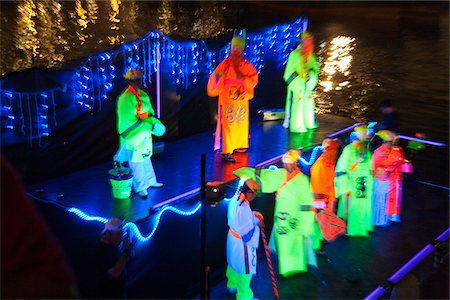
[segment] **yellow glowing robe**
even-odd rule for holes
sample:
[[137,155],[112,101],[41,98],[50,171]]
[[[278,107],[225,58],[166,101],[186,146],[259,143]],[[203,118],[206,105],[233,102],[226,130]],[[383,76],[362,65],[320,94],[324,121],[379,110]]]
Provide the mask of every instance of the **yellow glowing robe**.
[[[218,96],[218,123],[220,119],[222,142],[222,153],[232,153],[236,148],[249,148],[249,102],[254,96],[254,88],[258,82],[258,72],[251,63],[246,60],[242,61],[239,66],[239,70],[244,76],[244,78],[237,78],[237,74],[232,66],[230,57],[228,57],[217,66],[215,70],[211,75],[208,82],[207,89],[208,95],[212,97]],[[221,135],[216,131],[216,141],[217,141]],[[214,74],[220,74],[224,75],[219,79]],[[219,148],[218,143],[216,142],[215,151]]]

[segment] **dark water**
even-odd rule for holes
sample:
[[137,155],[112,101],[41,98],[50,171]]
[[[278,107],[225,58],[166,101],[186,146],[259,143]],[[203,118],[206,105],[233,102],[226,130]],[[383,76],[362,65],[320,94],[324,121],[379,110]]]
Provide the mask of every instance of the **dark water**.
[[223,2],[121,1],[117,0],[103,1],[26,1],[1,3],[1,47],[0,71],[2,75],[33,67],[64,69],[68,62],[86,57],[141,37],[154,28],[173,38],[201,39],[230,33],[236,25],[244,25],[250,30],[270,26],[275,23],[290,22],[305,12],[310,21],[310,28],[316,36],[316,48],[322,60],[320,82],[317,91],[317,113],[331,113],[350,117],[357,120],[379,119],[377,104],[382,98],[391,98],[401,114],[401,130],[408,133],[423,132],[432,139],[448,142],[449,106],[449,42],[448,3],[434,3],[431,7],[412,6],[406,2],[384,8],[371,3],[341,4],[306,4],[302,2],[273,3]]

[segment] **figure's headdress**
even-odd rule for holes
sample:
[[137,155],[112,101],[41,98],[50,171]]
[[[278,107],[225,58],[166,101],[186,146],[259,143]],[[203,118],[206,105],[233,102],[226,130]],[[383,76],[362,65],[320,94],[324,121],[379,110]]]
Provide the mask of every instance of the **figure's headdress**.
[[368,129],[367,125],[360,125],[354,128],[354,132],[355,132],[358,139],[358,140],[362,140],[362,139],[370,137],[368,135]]
[[339,139],[335,139],[328,138],[324,139],[322,143],[322,147],[327,150],[330,150],[339,148],[341,145]]
[[388,142],[393,142],[398,137],[396,133],[388,130],[381,130],[377,132],[376,135],[383,139],[383,141]]
[[297,149],[292,149],[288,151],[282,156],[282,162],[285,163],[297,163],[299,158],[301,154],[301,151]]
[[135,80],[143,78],[143,74],[140,70],[134,69],[129,69],[124,76],[125,79],[130,80]]
[[246,35],[246,31],[244,28],[242,31],[242,36],[239,36],[237,33],[236,29],[235,28],[233,35],[233,37],[231,41],[231,46],[235,45],[240,46],[243,48],[245,48]]

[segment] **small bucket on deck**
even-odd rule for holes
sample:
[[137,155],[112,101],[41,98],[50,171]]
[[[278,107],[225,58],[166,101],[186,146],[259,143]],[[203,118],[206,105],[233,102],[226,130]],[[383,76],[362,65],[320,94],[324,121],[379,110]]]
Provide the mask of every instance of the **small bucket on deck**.
[[125,199],[131,196],[133,176],[132,172],[130,168],[123,167],[117,167],[112,169],[108,171],[109,176],[109,180],[111,184],[112,188],[113,197],[117,199]]

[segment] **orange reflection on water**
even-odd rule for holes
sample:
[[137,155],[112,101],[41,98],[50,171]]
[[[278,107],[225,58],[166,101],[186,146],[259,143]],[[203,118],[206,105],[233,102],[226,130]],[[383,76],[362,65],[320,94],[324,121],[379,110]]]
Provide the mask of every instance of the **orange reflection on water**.
[[[121,28],[117,25],[121,22],[119,18],[121,1],[119,0],[110,0],[110,2],[109,21],[111,22],[111,26],[110,29],[117,31],[121,30],[119,29]],[[115,35],[116,36],[110,35],[108,36],[108,40],[110,45],[119,44],[121,44],[124,39],[123,35],[117,35],[119,34]]]
[[119,15],[120,11],[120,7],[121,1],[119,0],[110,0],[110,3],[111,11],[109,14],[109,19],[111,22],[111,29],[116,30],[120,30],[120,27],[116,24],[120,23],[120,19],[116,17]]
[[327,57],[324,62],[322,70],[325,76],[319,83],[323,87],[323,91],[326,92],[333,90],[333,88],[336,90],[341,90],[345,87],[350,87],[349,82],[346,80],[335,85],[334,81],[350,75],[350,70],[351,64],[353,57],[350,52],[354,49],[354,43],[355,39],[350,37],[342,36],[338,36],[333,39],[330,43],[330,47],[327,53]]
[[89,21],[87,16],[87,12],[83,7],[81,1],[82,0],[76,0],[75,3],[75,11],[78,17],[77,22],[79,26],[80,24],[81,30],[86,29]]
[[96,0],[87,0],[87,12],[90,22],[93,22],[91,23],[95,24],[97,19],[99,18],[97,17],[98,11],[98,3],[97,5]]
[[38,56],[39,42],[38,38],[36,36],[38,32],[35,27],[35,23],[34,19],[37,15],[36,10],[36,6],[33,0],[25,0],[18,5],[18,9],[17,28],[15,38],[15,44],[17,49],[23,50],[25,58],[25,61],[21,61],[22,67],[26,68],[31,66],[35,57]]

